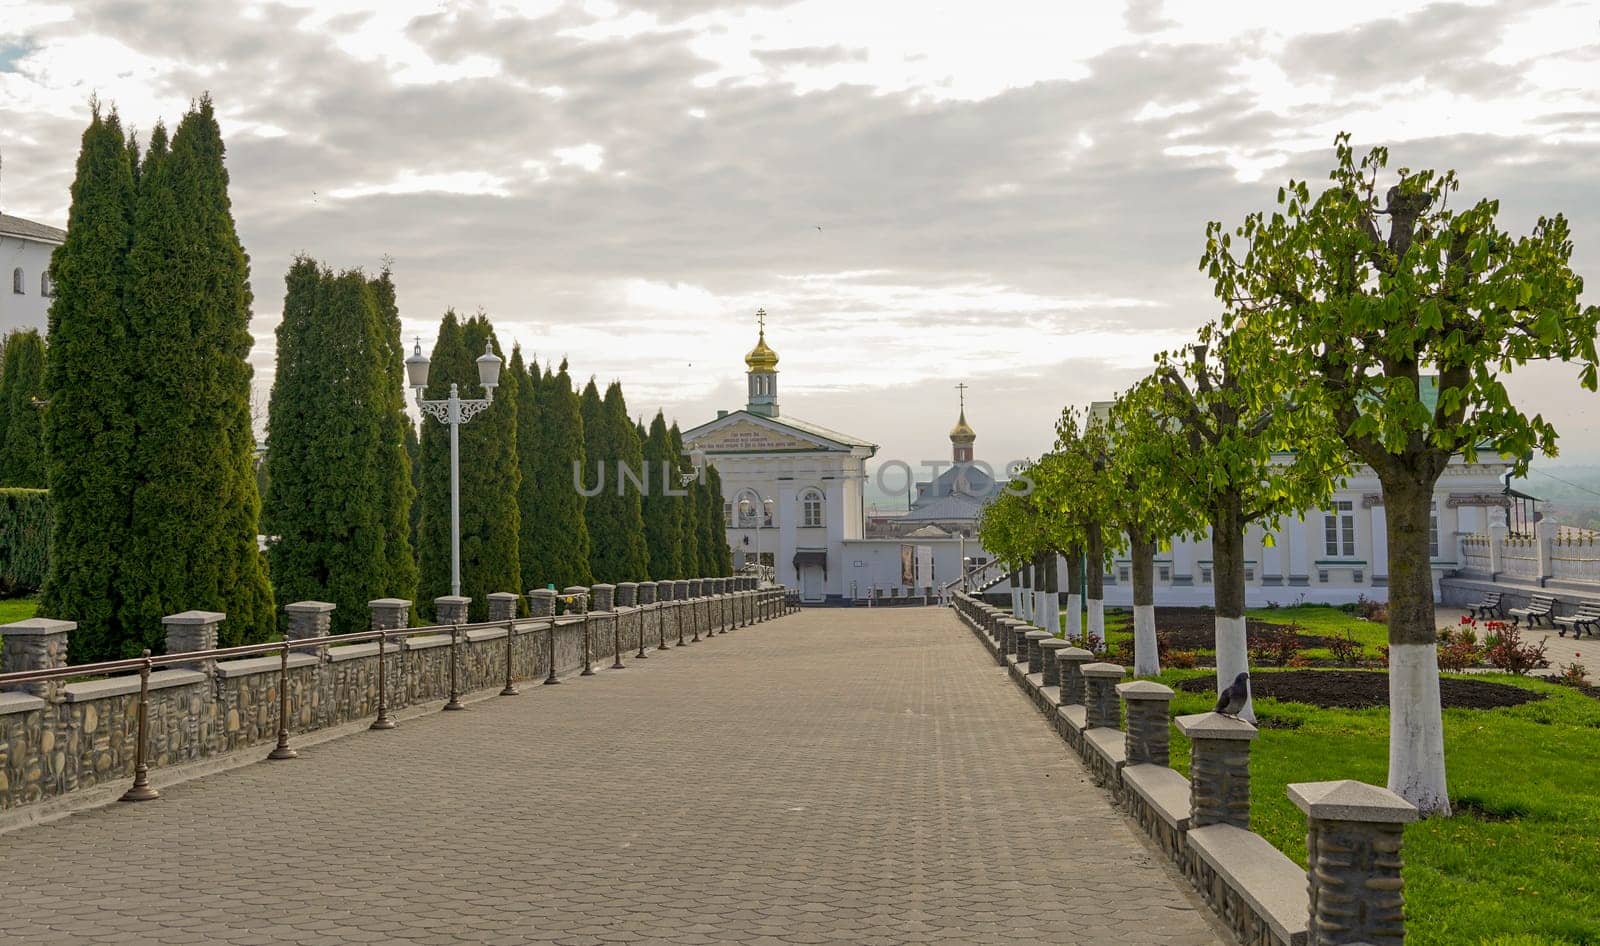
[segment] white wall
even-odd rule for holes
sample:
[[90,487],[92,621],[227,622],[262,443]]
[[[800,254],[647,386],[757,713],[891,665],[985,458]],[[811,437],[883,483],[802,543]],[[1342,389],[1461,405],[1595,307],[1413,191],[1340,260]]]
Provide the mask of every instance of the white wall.
[[[50,298],[41,295],[40,277],[47,269],[54,246],[9,236],[0,236],[0,335],[19,328],[37,328],[42,335],[46,329]],[[23,271],[23,295],[13,293],[12,273],[19,266]]]

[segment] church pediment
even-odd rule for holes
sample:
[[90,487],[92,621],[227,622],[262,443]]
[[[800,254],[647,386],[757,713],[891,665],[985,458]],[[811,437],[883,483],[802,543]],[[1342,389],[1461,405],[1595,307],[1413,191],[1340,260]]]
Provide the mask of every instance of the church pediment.
[[778,424],[766,425],[744,417],[724,426],[709,425],[703,432],[692,432],[684,437],[686,449],[711,453],[720,452],[765,452],[825,449],[836,446],[819,438],[808,438],[785,430]]

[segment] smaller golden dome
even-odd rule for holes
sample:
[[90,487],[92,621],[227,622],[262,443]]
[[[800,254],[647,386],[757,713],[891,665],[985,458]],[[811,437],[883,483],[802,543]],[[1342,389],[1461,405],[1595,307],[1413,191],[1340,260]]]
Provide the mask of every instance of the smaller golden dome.
[[779,360],[778,354],[766,344],[764,336],[764,328],[765,310],[758,310],[758,319],[762,323],[757,344],[745,357],[745,361],[750,371],[775,371]]
[[950,439],[954,444],[969,445],[976,440],[976,433],[964,417],[964,407],[961,411],[957,424],[950,430]]

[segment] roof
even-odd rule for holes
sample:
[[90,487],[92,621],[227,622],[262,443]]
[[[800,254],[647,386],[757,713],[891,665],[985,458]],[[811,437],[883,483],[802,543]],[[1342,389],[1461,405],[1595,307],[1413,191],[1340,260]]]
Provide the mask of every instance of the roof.
[[40,242],[52,243],[58,245],[64,243],[66,236],[66,231],[23,218],[0,213],[0,236],[10,236]]
[[976,520],[988,499],[958,493],[928,499],[914,505],[911,511],[895,520],[902,522],[959,522]]
[[716,428],[725,428],[742,421],[754,422],[758,426],[787,430],[811,439],[828,441],[846,449],[862,448],[876,453],[877,444],[815,424],[787,416],[773,417],[751,413],[748,409],[730,412],[710,421],[684,431],[682,435],[686,443],[709,433]]
[[793,428],[810,434],[853,446],[866,447],[876,450],[877,445],[868,441],[845,434],[822,426],[798,419],[785,417],[766,418],[775,423]]
[[950,534],[937,526],[932,524],[928,524],[905,534],[906,538],[948,538]]

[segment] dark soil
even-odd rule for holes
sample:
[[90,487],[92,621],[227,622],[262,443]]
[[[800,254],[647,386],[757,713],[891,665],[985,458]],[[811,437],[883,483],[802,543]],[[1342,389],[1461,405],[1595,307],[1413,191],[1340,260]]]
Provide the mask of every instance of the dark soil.
[[[1215,611],[1207,608],[1175,607],[1156,607],[1155,621],[1158,634],[1166,638],[1168,648],[1182,651],[1215,650]],[[1299,633],[1304,648],[1319,648],[1328,646],[1326,637],[1301,633],[1301,625],[1289,622],[1269,622],[1247,617],[1246,626],[1247,637],[1254,639],[1263,634],[1273,633],[1287,627]]]
[[[1253,695],[1326,708],[1347,708],[1358,709],[1388,706],[1388,674],[1382,672],[1341,670],[1288,670],[1252,673],[1251,682]],[[1546,698],[1544,694],[1505,684],[1470,679],[1442,678],[1440,682],[1443,708],[1491,709],[1518,705]],[[1187,692],[1215,692],[1215,680],[1209,677],[1197,677],[1179,681],[1176,687]]]

